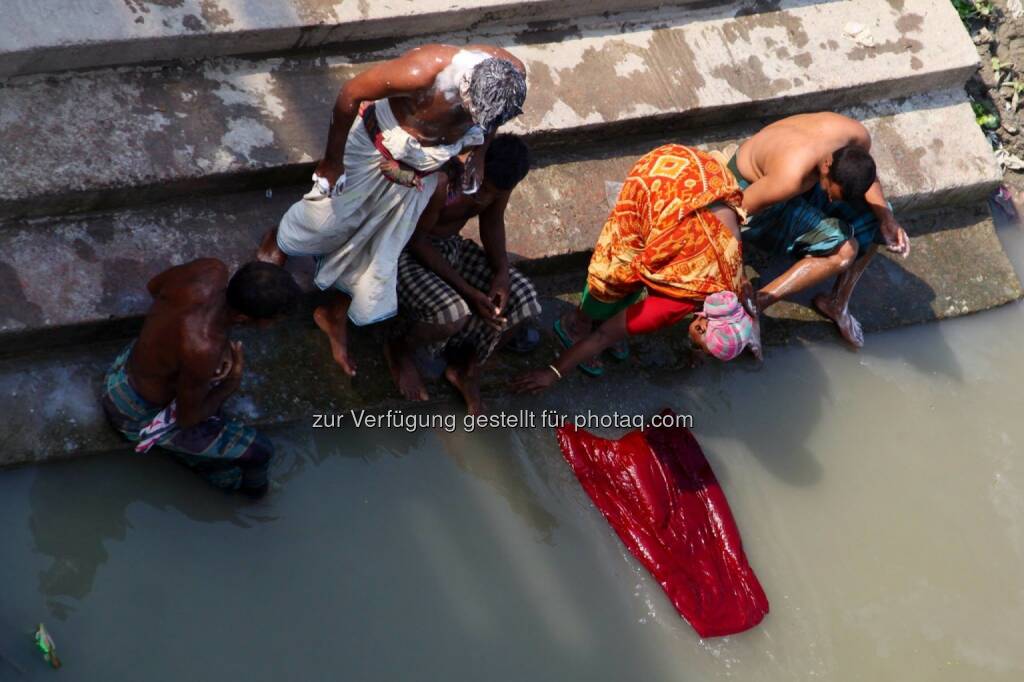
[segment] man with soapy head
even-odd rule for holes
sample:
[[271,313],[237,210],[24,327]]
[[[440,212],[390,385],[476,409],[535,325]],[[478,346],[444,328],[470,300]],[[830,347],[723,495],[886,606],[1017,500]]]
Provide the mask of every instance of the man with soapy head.
[[374,66],[345,82],[336,99],[324,154],[316,168],[312,190],[288,210],[280,224],[263,238],[257,258],[281,265],[288,255],[316,257],[315,283],[323,290],[336,289],[331,301],[315,309],[314,320],[329,338],[334,359],[348,375],[357,371],[348,353],[347,318],[361,326],[387,319],[397,313],[397,265],[399,256],[428,205],[445,199],[438,185],[456,183],[462,194],[473,194],[480,187],[485,153],[499,126],[521,114],[526,95],[525,67],[505,49],[484,45],[456,46],[433,44],[411,50],[397,58]]

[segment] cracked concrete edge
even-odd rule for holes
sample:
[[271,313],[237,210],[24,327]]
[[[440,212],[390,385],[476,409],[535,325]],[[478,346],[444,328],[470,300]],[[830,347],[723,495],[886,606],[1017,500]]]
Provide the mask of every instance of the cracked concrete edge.
[[[1000,244],[985,205],[914,215],[908,222],[918,236],[912,256],[904,261],[883,255],[868,268],[850,307],[870,334],[885,329],[970,314],[1018,300],[1022,295],[1020,282]],[[353,335],[354,351],[361,373],[352,381],[334,368],[325,338],[308,321],[290,320],[268,331],[242,330],[249,370],[239,394],[226,405],[226,414],[266,428],[311,420],[313,415],[354,408],[381,409],[404,406],[393,391],[380,350],[383,330],[370,330]],[[126,449],[126,445],[107,425],[96,400],[104,370],[125,342],[118,340],[55,352],[0,359],[0,410],[5,416],[5,430],[0,443],[0,467]],[[576,300],[584,272],[580,269],[536,278],[545,305],[539,324],[544,333],[542,346],[528,357],[497,353],[484,386],[485,396],[497,396],[510,376],[530,367],[546,364],[559,348],[548,330],[554,317]],[[680,327],[634,341],[631,361],[610,368],[600,382],[615,382],[615,377],[645,373],[663,378],[682,377],[689,360],[685,335]],[[835,331],[811,310],[794,302],[774,308],[764,324],[767,345],[820,341],[839,344]],[[451,389],[435,381],[430,386],[437,407],[461,410]],[[557,390],[593,390],[593,380],[574,373]],[[767,278],[782,263],[755,264]],[[746,359],[723,366],[722,371],[744,371]],[[878,292],[900,292],[900,296],[877,296]]]
[[[513,32],[496,37],[527,63],[531,90],[523,116],[510,124],[507,130],[529,135],[537,144],[576,143],[674,123],[695,127],[750,117],[835,108],[861,102],[961,86],[978,62],[974,47],[952,8],[937,9],[931,0],[903,0],[900,11],[882,2],[867,15],[862,3],[839,0],[827,4],[793,3],[791,8],[736,17],[734,6],[707,8],[684,21],[678,13],[643,12],[641,23],[611,30],[606,26],[582,26],[553,33]],[[9,182],[0,185],[0,216],[47,215],[144,203],[199,191],[216,192],[270,184],[308,174],[308,166],[319,155],[337,87],[364,65],[330,57],[323,60],[214,60],[187,68],[125,69],[7,83],[0,104],[0,165],[12,169]],[[854,20],[871,21],[877,45],[866,49],[836,28]],[[449,36],[455,44],[478,36]]]

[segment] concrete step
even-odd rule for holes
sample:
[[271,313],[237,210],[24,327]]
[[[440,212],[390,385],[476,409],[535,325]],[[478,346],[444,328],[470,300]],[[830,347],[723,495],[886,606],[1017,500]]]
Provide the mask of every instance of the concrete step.
[[[756,5],[758,13],[746,13],[744,4],[716,5],[699,10],[685,8],[617,17],[614,25],[595,17],[563,30],[514,32],[483,36],[478,31],[434,37],[455,44],[479,39],[507,46],[526,62],[531,88],[525,115],[508,127],[531,136],[536,143],[579,145],[585,139],[610,139],[628,132],[684,123],[691,128],[754,117],[823,109],[962,86],[978,62],[974,46],[951,6],[932,0],[868,3],[844,0],[823,3],[790,0]],[[0,98],[0,167],[8,169],[0,186],[0,217],[47,215],[147,203],[184,194],[217,193],[303,180],[323,146],[331,105],[341,83],[374,60],[387,57],[414,45],[410,42],[363,54],[317,59],[213,60],[186,67],[114,69],[56,77],[15,79],[7,83]],[[853,38],[843,31],[862,28]]]
[[[89,215],[12,220],[0,227],[0,354],[123,336],[133,332],[150,302],[143,286],[148,279],[169,266],[204,256],[219,257],[233,266],[251,258],[259,238],[308,187],[300,186],[238,193]],[[890,199],[900,214],[959,203],[983,201],[1000,182],[999,168],[962,92],[944,92],[850,108],[845,112],[865,122],[873,136],[873,149]],[[551,149],[538,153],[537,167],[515,192],[508,214],[508,245],[516,259],[531,262],[590,250],[607,216],[606,183],[620,182],[638,157],[662,143],[676,141],[724,149],[748,136],[767,120],[705,130],[699,135],[669,129],[575,149]],[[311,259],[293,259],[300,281],[308,285]]]
[[0,7],[0,25],[19,27],[0,36],[0,78],[18,75],[235,55],[267,54],[369,41],[390,41],[461,30],[483,30],[498,25],[561,21],[579,16],[695,3],[699,0],[383,0],[352,2],[329,0],[180,0],[165,2],[110,0],[82,0],[72,3],[49,0],[6,0]]
[[[1019,280],[1002,249],[985,205],[912,215],[904,221],[914,236],[914,252],[906,261],[883,255],[869,267],[850,307],[869,333],[898,326],[958,316],[1017,300],[1022,294]],[[353,352],[360,369],[357,377],[351,381],[333,366],[325,337],[306,321],[283,323],[267,331],[249,330],[238,333],[245,345],[247,374],[240,392],[226,404],[226,414],[263,426],[292,423],[312,423],[313,415],[365,408],[411,407],[400,401],[389,380],[380,351],[380,339],[371,332],[355,334]],[[125,445],[106,424],[96,399],[103,373],[125,341],[118,341],[0,360],[0,407],[8,427],[0,458],[0,466],[125,449]],[[549,362],[559,348],[548,330],[553,319],[575,299],[583,278],[582,268],[535,279],[545,304],[540,326],[545,333],[544,344],[528,357],[497,352],[485,386],[485,398],[497,400],[509,378],[524,369]],[[614,391],[616,376],[657,373],[660,379],[680,377],[688,360],[686,335],[678,328],[634,341],[631,359],[623,365],[610,367],[605,378],[596,382],[575,372],[559,391]],[[839,343],[833,327],[804,306],[789,304],[772,309],[772,317],[765,321],[765,339],[770,346],[805,339]],[[462,412],[451,390],[435,382],[430,389],[438,410]],[[724,366],[722,371],[747,371],[746,359]],[[773,357],[769,349],[766,370]]]

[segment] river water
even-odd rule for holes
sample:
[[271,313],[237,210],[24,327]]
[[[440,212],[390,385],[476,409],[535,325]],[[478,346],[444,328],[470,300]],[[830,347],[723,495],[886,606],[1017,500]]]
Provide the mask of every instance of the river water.
[[[1017,304],[976,316],[873,335],[859,355],[830,342],[772,350],[762,370],[708,366],[682,377],[595,383],[587,393],[508,401],[491,407],[651,414],[666,405],[693,416],[694,429],[729,498],[750,560],[771,600],[771,612],[759,627],[738,636],[702,641],[675,613],[653,580],[634,562],[578,486],[547,429],[406,432],[379,428],[296,429],[278,436],[277,491],[256,505],[222,495],[164,458],[117,456],[0,472],[0,680],[51,679],[29,640],[35,623],[45,621],[57,642],[65,680],[568,680],[845,680],[1024,680],[1024,354],[1024,306]],[[1016,227],[1000,233],[1020,272],[1024,272],[1024,240]]]

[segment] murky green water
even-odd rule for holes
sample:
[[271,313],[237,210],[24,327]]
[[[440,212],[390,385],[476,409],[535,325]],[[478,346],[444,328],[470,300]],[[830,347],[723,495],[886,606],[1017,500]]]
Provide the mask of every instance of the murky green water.
[[[1018,305],[971,318],[870,336],[864,353],[852,354],[833,344],[775,349],[761,371],[704,367],[688,383],[596,383],[590,395],[553,395],[536,402],[510,401],[497,407],[646,413],[668,405],[694,416],[695,430],[729,497],[750,558],[773,604],[763,625],[743,635],[702,642],[674,612],[656,585],[630,557],[579,488],[546,429],[457,433],[348,429],[284,434],[277,442],[283,454],[275,473],[281,490],[257,506],[221,495],[165,459],[124,456],[0,472],[0,679],[51,679],[27,637],[35,622],[46,621],[58,644],[65,680],[658,680],[1019,680],[1024,678],[1024,360],[1024,307]],[[1024,246],[1019,229],[1002,233],[1022,272]]]

